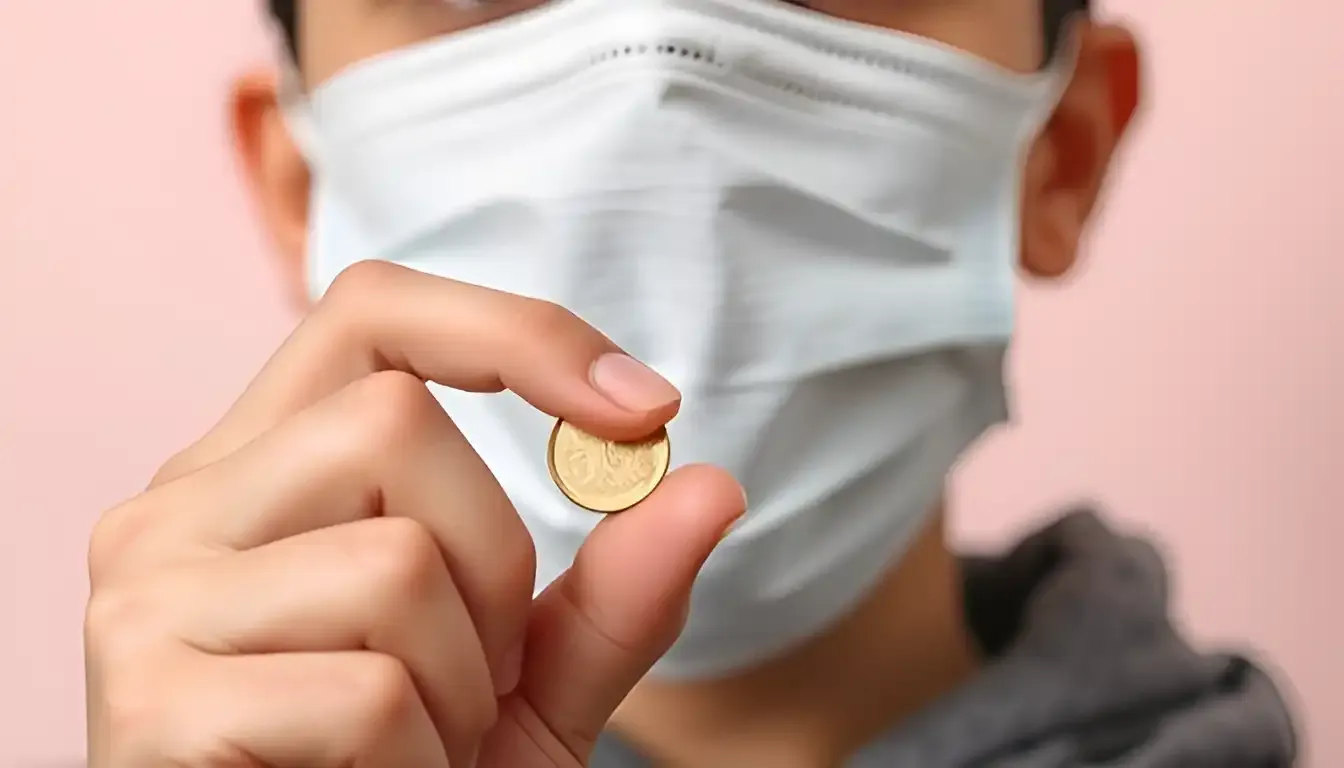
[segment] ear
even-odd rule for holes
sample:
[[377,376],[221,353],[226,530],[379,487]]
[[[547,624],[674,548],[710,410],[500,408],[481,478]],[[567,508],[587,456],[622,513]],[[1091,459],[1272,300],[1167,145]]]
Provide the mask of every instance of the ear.
[[292,138],[284,121],[279,96],[279,80],[272,71],[256,71],[238,78],[233,85],[230,101],[230,116],[235,152],[263,221],[273,241],[287,292],[296,308],[303,309],[309,305],[305,265],[309,207],[310,175],[306,161]]
[[1079,52],[1075,72],[1056,109],[1031,151],[1024,176],[1022,246],[1022,266],[1033,276],[1051,278],[1066,274],[1075,264],[1083,234],[1101,195],[1112,160],[1135,115],[1140,99],[1140,53],[1131,33],[1120,27],[1084,23],[1073,27]]

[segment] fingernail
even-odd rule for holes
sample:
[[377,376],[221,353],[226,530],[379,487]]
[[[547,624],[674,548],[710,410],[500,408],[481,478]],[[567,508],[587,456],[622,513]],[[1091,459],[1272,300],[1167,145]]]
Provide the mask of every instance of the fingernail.
[[720,537],[720,543],[727,539],[733,532],[744,517],[749,507],[749,502],[745,488],[742,488],[742,511],[728,523]]
[[682,395],[671,383],[643,364],[624,354],[608,353],[598,358],[591,367],[590,376],[592,385],[620,407],[637,412],[647,412],[667,406],[679,400]]
[[720,537],[719,542],[720,544],[727,540],[736,528],[736,520],[726,528],[725,528]]
[[524,656],[524,647],[521,643],[503,657],[496,686],[498,696],[505,696],[513,692],[518,686],[521,679]]

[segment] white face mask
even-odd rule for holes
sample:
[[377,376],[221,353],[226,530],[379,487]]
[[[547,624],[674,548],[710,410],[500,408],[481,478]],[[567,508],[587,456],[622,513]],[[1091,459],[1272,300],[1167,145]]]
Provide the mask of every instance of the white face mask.
[[[729,469],[749,492],[751,511],[709,561],[697,583],[686,632],[654,672],[675,677],[716,675],[758,662],[823,629],[849,610],[895,561],[925,521],[955,460],[987,427],[1006,418],[1003,362],[1013,323],[1020,173],[1026,149],[1053,107],[1068,68],[1021,76],[930,41],[833,19],[768,0],[560,0],[516,18],[366,61],[321,87],[292,117],[316,171],[309,268],[315,296],[352,262],[377,257],[438,275],[560,303],[680,387],[684,406],[669,428],[676,464],[707,462]],[[436,394],[511,496],[537,543],[539,590],[562,572],[599,518],[572,505],[551,482],[544,457],[552,420],[511,395],[475,395],[435,388]]]

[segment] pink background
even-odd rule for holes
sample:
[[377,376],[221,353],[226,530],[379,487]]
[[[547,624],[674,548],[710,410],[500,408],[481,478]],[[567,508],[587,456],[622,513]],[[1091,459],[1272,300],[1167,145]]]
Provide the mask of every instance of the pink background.
[[[1105,6],[1134,20],[1150,50],[1150,108],[1128,153],[1084,270],[1066,288],[1029,288],[1016,360],[1020,425],[987,441],[960,475],[957,524],[966,538],[997,540],[1077,498],[1097,498],[1125,522],[1159,533],[1174,559],[1177,609],[1200,640],[1246,642],[1264,651],[1293,683],[1289,691],[1307,727],[1310,766],[1344,765],[1344,702],[1341,539],[1344,504],[1344,165],[1344,7],[1336,0],[1113,0]],[[292,324],[226,150],[222,104],[227,78],[268,53],[250,2],[0,0],[0,616],[0,767],[78,758],[84,746],[80,620],[86,591],[84,552],[87,532],[101,510],[138,490],[163,458],[209,427]]]

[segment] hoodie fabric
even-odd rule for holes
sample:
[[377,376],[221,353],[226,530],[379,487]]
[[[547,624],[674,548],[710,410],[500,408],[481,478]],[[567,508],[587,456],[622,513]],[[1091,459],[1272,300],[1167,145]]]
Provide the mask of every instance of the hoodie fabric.
[[[851,768],[1283,768],[1296,764],[1296,736],[1286,704],[1266,672],[1241,654],[1196,652],[1177,632],[1170,620],[1167,572],[1155,548],[1144,541],[1119,535],[1089,511],[1078,511],[1031,536],[1000,557],[967,557],[964,562],[966,606],[971,630],[990,659],[979,677],[900,725],[846,763]],[[609,734],[600,741],[590,768],[651,768],[655,764]],[[709,768],[770,768],[766,766],[705,766]]]

